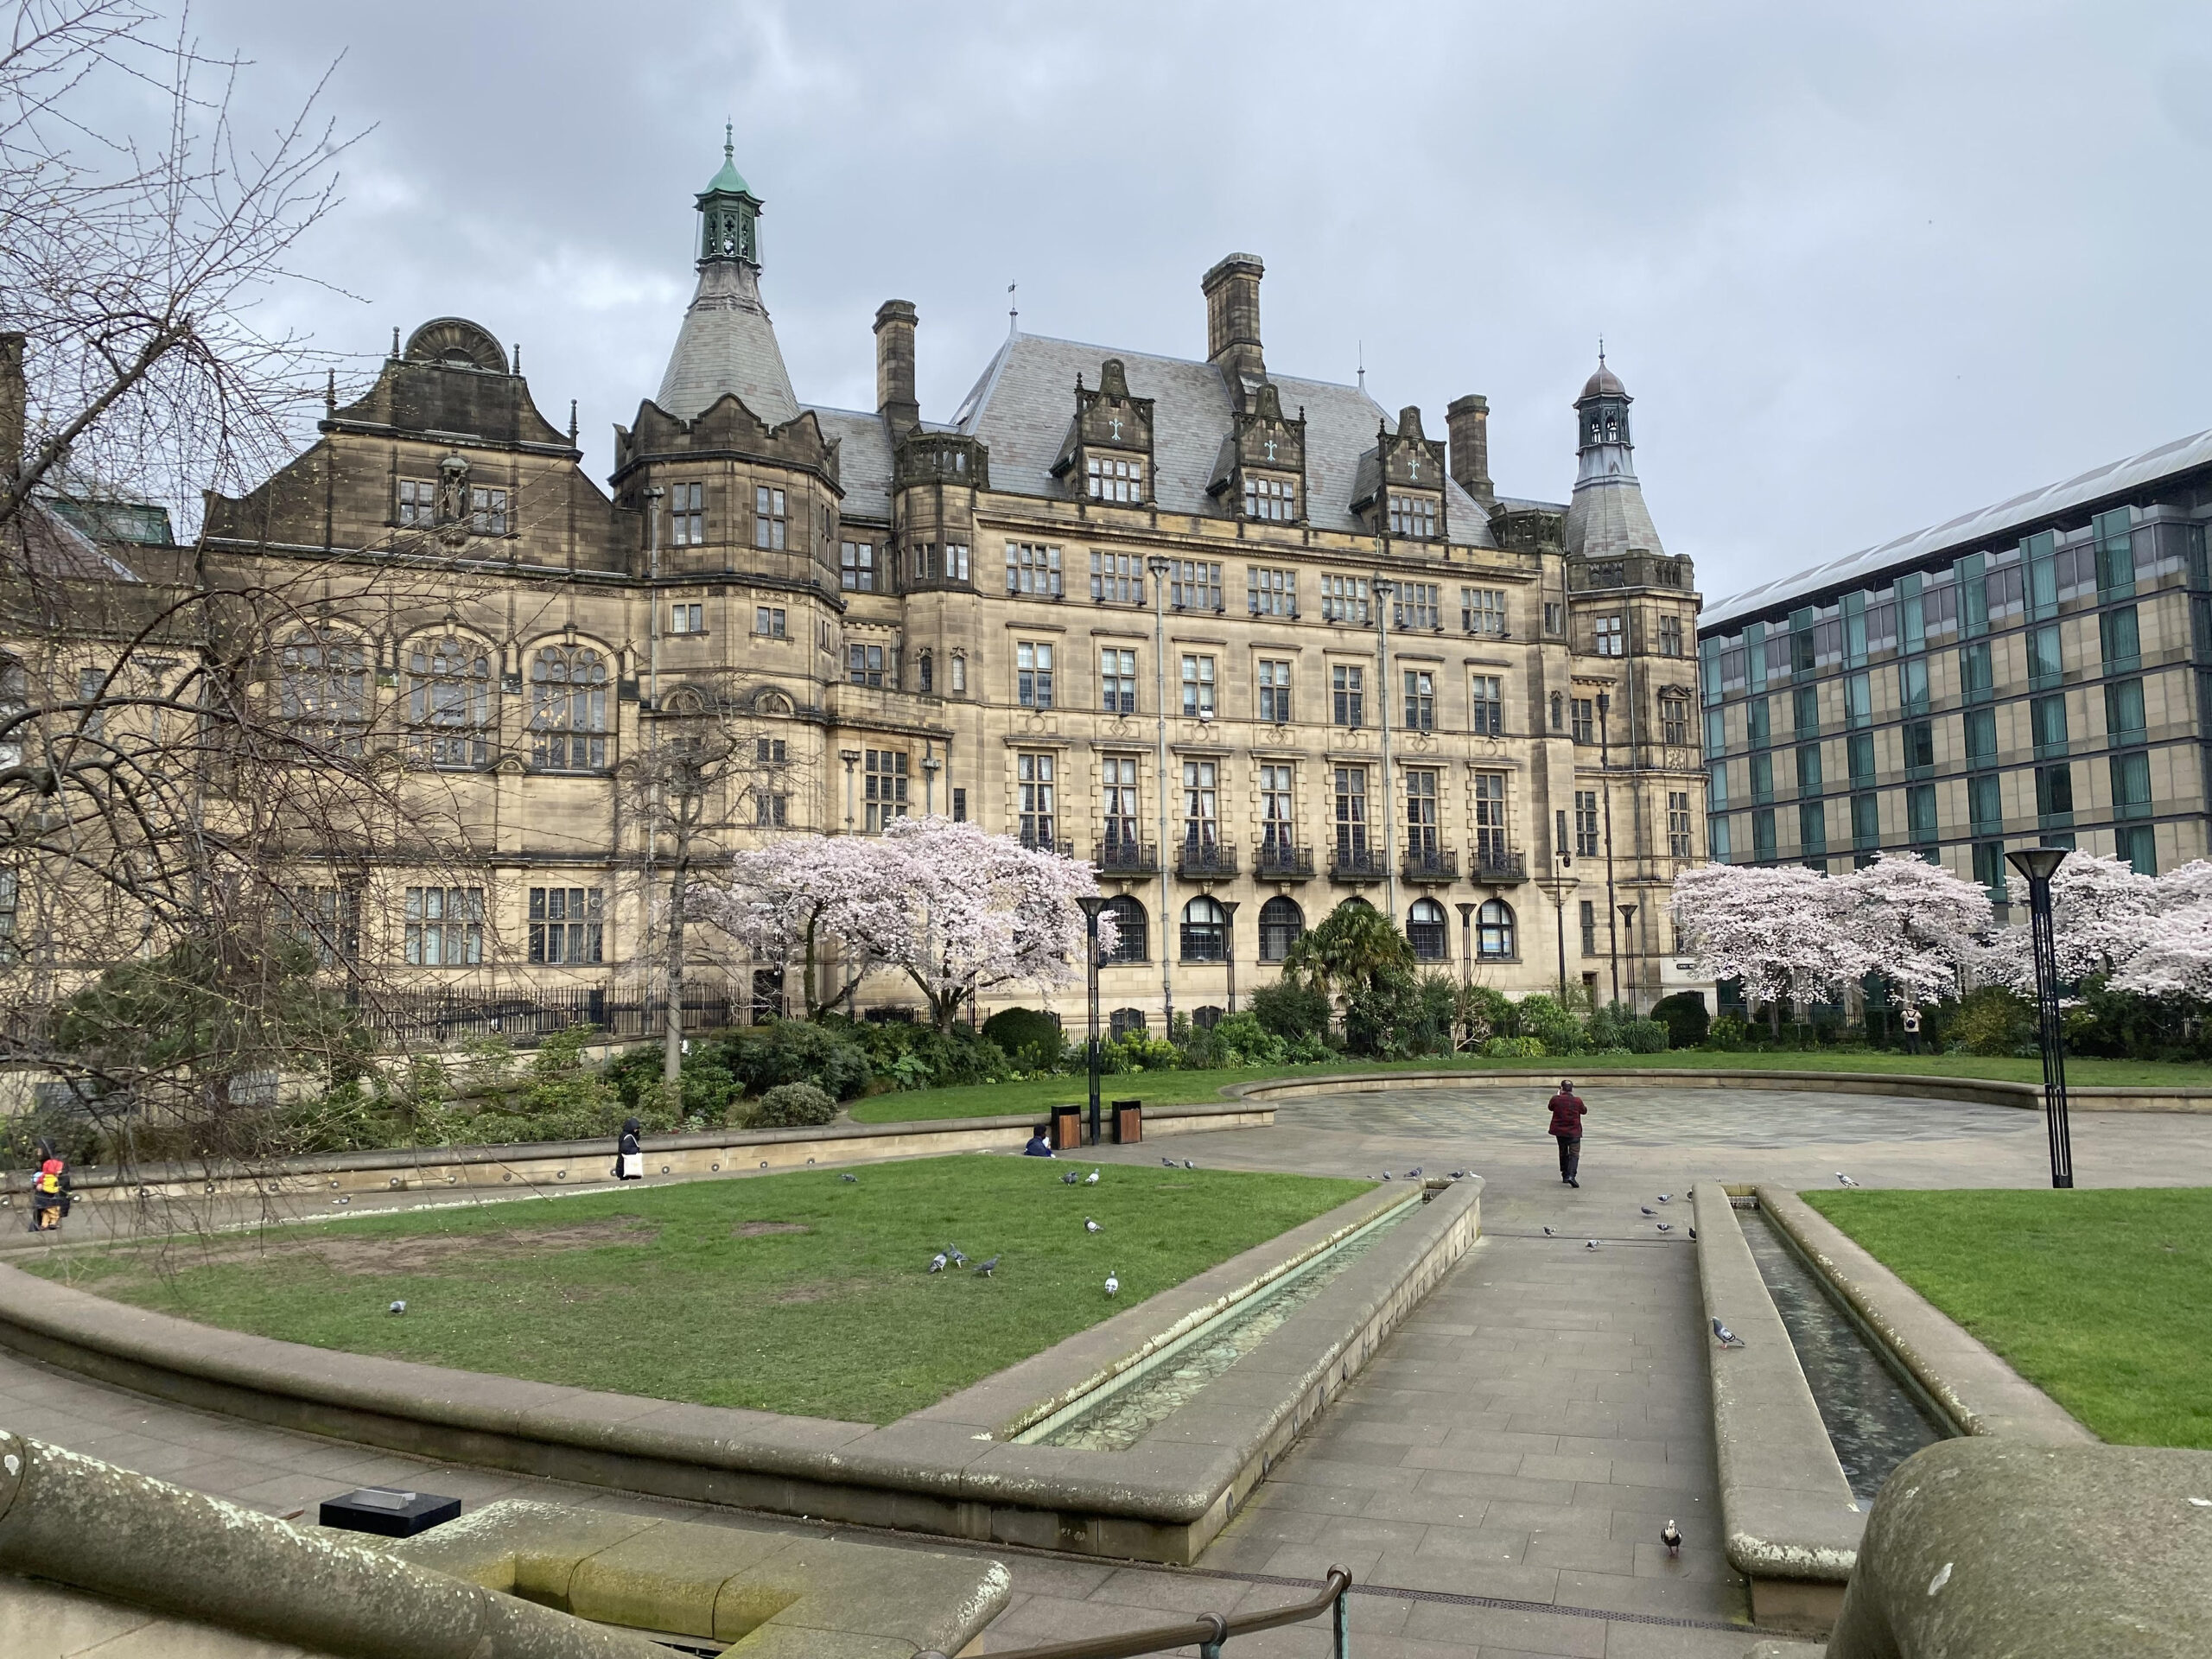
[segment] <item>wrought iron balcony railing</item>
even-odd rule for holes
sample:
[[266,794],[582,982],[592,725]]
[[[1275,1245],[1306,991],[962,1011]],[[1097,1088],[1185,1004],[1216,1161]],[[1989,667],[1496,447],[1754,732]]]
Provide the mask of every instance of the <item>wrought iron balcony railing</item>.
[[1459,859],[1456,852],[1433,847],[1413,846],[1408,849],[1402,864],[1402,879],[1416,884],[1446,884],[1457,880],[1459,873]]
[[1187,839],[1177,848],[1176,873],[1181,878],[1210,880],[1235,877],[1239,868],[1236,848],[1217,842]]
[[1061,856],[1072,858],[1072,842],[1064,839],[1056,840],[1047,836],[1025,831],[1020,836],[1021,845],[1027,849],[1055,853]]
[[1332,880],[1358,884],[1382,880],[1387,866],[1387,855],[1380,850],[1371,847],[1340,844],[1331,854],[1328,874]]
[[1157,846],[1134,840],[1116,839],[1100,842],[1095,849],[1094,865],[1102,874],[1123,876],[1156,875],[1160,868]]
[[1283,840],[1261,842],[1255,853],[1254,873],[1259,879],[1301,880],[1312,879],[1315,873],[1314,850],[1309,847],[1300,847]]
[[1522,854],[1498,849],[1485,849],[1478,846],[1471,860],[1470,875],[1472,880],[1495,885],[1520,882],[1526,880],[1525,857]]

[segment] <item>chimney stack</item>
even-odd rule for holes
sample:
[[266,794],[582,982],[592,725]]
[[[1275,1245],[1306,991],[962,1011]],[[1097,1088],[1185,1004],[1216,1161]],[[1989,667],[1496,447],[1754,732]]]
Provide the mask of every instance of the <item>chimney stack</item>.
[[1236,252],[1224,258],[1204,275],[1201,286],[1207,302],[1209,360],[1235,381],[1262,381],[1266,378],[1262,345],[1258,288],[1265,268],[1258,256]]
[[1496,494],[1488,467],[1487,425],[1488,404],[1485,397],[1468,394],[1455,400],[1446,408],[1450,470],[1456,481],[1486,510],[1496,505]]
[[26,436],[27,397],[25,377],[25,334],[16,332],[0,333],[0,476],[10,480],[20,474],[23,463]]
[[879,410],[890,428],[894,442],[918,424],[919,414],[916,387],[916,332],[918,315],[913,302],[894,299],[885,302],[879,309],[874,327],[877,342],[877,377]]

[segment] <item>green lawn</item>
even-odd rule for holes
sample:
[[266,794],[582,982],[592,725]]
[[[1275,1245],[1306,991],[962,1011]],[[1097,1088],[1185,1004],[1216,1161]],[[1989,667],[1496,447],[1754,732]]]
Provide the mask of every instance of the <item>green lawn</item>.
[[[1264,1078],[1443,1069],[1475,1071],[1554,1067],[1566,1076],[1634,1067],[1719,1071],[1740,1069],[1851,1071],[1963,1077],[2040,1083],[2040,1063],[2037,1059],[1822,1051],[1770,1053],[1683,1050],[1649,1055],[1554,1057],[1545,1060],[1494,1060],[1463,1054],[1389,1063],[1341,1058],[1312,1065],[1201,1071],[1161,1071],[1103,1077],[1102,1101],[1141,1097],[1148,1106],[1219,1100],[1223,1086]],[[860,1122],[879,1122],[1017,1114],[1040,1116],[1054,1103],[1086,1101],[1087,1080],[1079,1074],[1003,1084],[889,1093],[854,1103],[850,1115]],[[2068,1080],[2075,1084],[2212,1089],[2212,1065],[2079,1058],[2068,1060]]]
[[[159,1256],[152,1249],[77,1255],[34,1268],[93,1292],[213,1325],[332,1348],[632,1395],[882,1423],[918,1409],[1370,1190],[1368,1181],[1108,1165],[1097,1187],[1060,1184],[1071,1163],[974,1155],[864,1166],[851,1183],[831,1172],[800,1173],[277,1228],[255,1236],[223,1236]],[[926,1272],[931,1256],[950,1243],[978,1262],[1002,1254],[995,1275]],[[1109,1269],[1122,1280],[1119,1302],[1103,1294]]]
[[2108,1442],[2212,1448],[2212,1395],[2205,1389],[2204,1366],[2212,1351],[2212,1188],[2105,1191],[1817,1191],[1802,1195],[1817,1209]]

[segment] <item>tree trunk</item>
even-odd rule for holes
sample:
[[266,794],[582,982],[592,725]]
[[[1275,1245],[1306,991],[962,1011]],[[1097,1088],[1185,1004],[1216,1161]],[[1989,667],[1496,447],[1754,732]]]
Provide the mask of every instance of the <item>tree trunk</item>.
[[683,1053],[683,995],[684,981],[684,933],[688,879],[689,835],[679,829],[669,923],[668,948],[667,1001],[663,1068],[663,1083],[672,1090],[680,1089]]

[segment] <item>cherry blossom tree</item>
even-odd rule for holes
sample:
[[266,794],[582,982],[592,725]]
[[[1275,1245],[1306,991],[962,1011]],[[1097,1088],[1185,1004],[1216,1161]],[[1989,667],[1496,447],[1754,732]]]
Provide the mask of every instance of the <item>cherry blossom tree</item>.
[[[2149,924],[2160,912],[2192,906],[2191,894],[2202,893],[2212,879],[2177,870],[2163,880],[2139,874],[2125,861],[2077,851],[2068,855],[2051,880],[2051,899],[2057,977],[2067,983],[2093,974],[2122,972],[2143,946]],[[2037,994],[2030,929],[2020,925],[2003,930],[1979,956],[1976,966],[1980,976],[2031,998]]]
[[1709,863],[1677,876],[1672,899],[1676,928],[1694,943],[1702,963],[1718,979],[1739,979],[1750,1001],[1766,1003],[1777,1029],[1781,1000],[1801,1003],[1835,995],[1878,964],[1850,924],[1847,884],[1799,867],[1761,868]]
[[2105,941],[2114,969],[2109,983],[2112,989],[2152,996],[2179,995],[2200,1000],[2212,999],[2212,863],[2196,860],[2152,880],[2150,911],[2108,931],[2119,936]]
[[[940,1030],[981,995],[1006,985],[1065,983],[1083,974],[1085,922],[1076,899],[1098,892],[1090,866],[965,823],[931,818],[893,821],[880,836],[794,836],[734,856],[728,888],[701,885],[690,890],[695,912],[744,946],[756,961],[802,962],[809,1018],[847,1006],[863,980],[875,971],[903,972],[922,993]],[[1101,951],[1109,951],[1116,939],[1111,915],[1100,917]],[[838,985],[822,996],[821,973],[834,958]]]
[[1980,960],[1981,943],[1992,926],[1992,906],[1983,888],[1916,855],[1884,853],[1872,865],[1832,879],[1842,927],[1870,960],[1870,969],[1885,976],[1911,1005],[1932,1003],[1956,992],[1960,970]]

